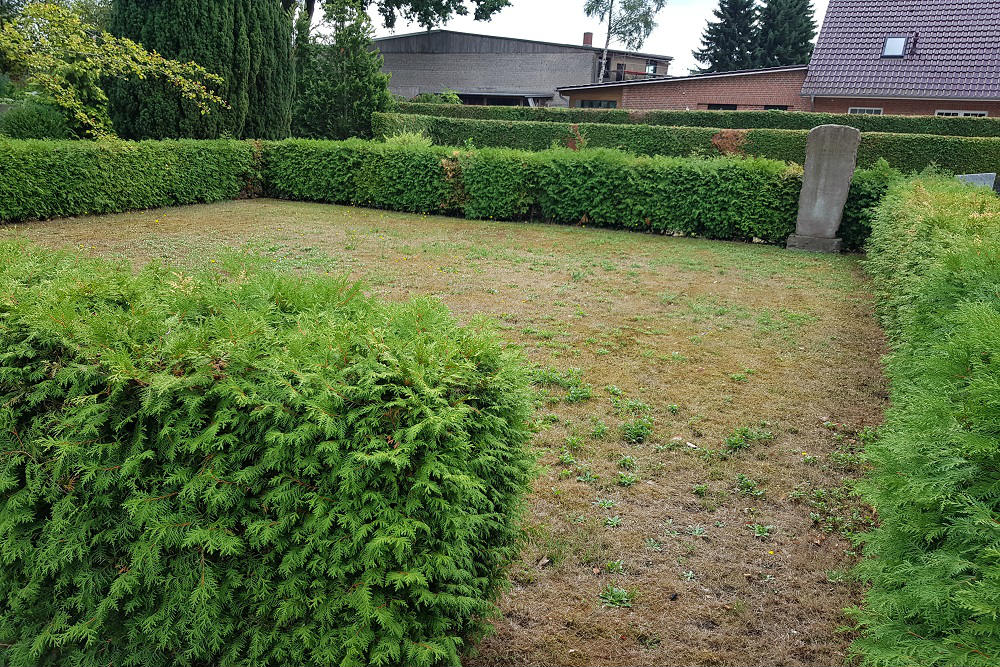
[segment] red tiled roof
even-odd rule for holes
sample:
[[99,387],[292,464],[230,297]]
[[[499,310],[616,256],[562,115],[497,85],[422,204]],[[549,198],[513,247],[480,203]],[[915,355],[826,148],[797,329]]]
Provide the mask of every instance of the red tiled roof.
[[[830,0],[828,9],[803,88],[803,95],[951,99],[1000,99],[1000,0]],[[881,58],[885,40],[889,36],[908,37],[905,57],[901,58]]]

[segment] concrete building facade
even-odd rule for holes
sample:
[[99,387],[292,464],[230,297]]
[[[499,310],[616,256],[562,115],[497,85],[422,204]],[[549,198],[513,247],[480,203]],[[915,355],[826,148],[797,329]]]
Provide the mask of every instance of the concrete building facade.
[[[544,106],[566,106],[568,102],[556,92],[557,87],[572,84],[588,84],[599,80],[602,49],[593,46],[591,33],[586,34],[582,45],[569,45],[441,30],[379,38],[375,42],[385,61],[383,70],[392,74],[390,92],[408,99],[423,93],[438,93],[448,90],[455,90],[466,103]],[[616,80],[665,76],[671,61],[670,57],[615,50],[609,52],[607,77]]]

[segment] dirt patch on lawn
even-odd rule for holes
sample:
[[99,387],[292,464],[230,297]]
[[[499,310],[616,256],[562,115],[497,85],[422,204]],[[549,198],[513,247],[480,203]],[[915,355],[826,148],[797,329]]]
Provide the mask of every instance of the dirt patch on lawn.
[[207,264],[227,248],[251,248],[298,270],[351,274],[388,299],[436,294],[462,319],[487,314],[538,368],[538,433],[535,439],[545,469],[531,497],[526,519],[531,538],[514,570],[495,635],[483,641],[469,665],[830,665],[842,663],[851,636],[836,630],[846,622],[840,610],[858,602],[859,590],[845,575],[858,556],[848,537],[871,521],[870,511],[850,496],[847,483],[861,472],[858,453],[867,428],[878,424],[886,397],[879,359],[884,346],[857,258],[796,254],[778,248],[545,225],[477,222],[320,205],[258,200],[2,227],[0,232],[87,254],[197,265]]

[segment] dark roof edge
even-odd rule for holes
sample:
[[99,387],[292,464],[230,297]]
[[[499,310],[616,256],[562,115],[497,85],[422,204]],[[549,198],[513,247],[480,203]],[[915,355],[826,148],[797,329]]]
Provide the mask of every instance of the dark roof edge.
[[[434,29],[416,32],[378,37],[372,41],[376,42],[425,35],[431,33],[447,33],[478,37],[486,37],[521,42],[539,44],[590,51],[602,52],[604,47],[589,46],[578,44],[571,44],[502,36],[443,29]],[[664,55],[610,48],[609,53],[625,54],[652,59],[668,61],[673,61],[675,57]]]
[[618,82],[610,82],[560,87],[556,89],[559,91],[564,91],[634,85],[639,85],[680,81],[699,80],[773,73],[788,71],[808,70],[808,65],[794,65],[777,67],[716,73],[708,73],[676,77],[667,76],[641,80]]
[[985,96],[975,97],[956,95],[952,96],[946,95],[900,94],[881,94],[875,93],[855,94],[832,91],[814,91],[803,88],[802,97],[822,97],[865,100],[893,99],[906,100],[912,100],[966,102],[993,102],[1000,101],[1000,96]]

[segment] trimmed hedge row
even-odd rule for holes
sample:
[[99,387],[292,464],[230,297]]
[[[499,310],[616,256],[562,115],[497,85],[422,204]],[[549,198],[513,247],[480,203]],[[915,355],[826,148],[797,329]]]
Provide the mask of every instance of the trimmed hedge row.
[[877,214],[867,264],[876,291],[878,310],[894,349],[886,366],[892,384],[891,405],[879,438],[867,451],[874,470],[859,489],[878,512],[880,526],[868,535],[860,576],[870,584],[863,608],[854,612],[864,634],[853,646],[867,665],[994,666],[1000,653],[1000,476],[1000,392],[1000,200],[991,191],[932,176],[901,182],[891,188]]
[[10,242],[0,244],[0,552],[0,663],[7,665],[454,665],[497,613],[495,601],[506,585],[508,565],[519,556],[522,535],[519,518],[536,466],[528,447],[532,406],[523,360],[486,329],[461,327],[439,301],[426,299],[400,304],[377,303],[343,280],[275,271],[246,254],[222,258],[219,272],[179,276],[167,267],[151,266],[134,275],[127,265],[90,260]]
[[[684,233],[722,239],[761,240],[781,244],[794,228],[802,168],[766,159],[644,157],[607,149],[579,151],[564,149],[535,152],[500,149],[464,150],[435,146],[380,143],[354,139],[342,142],[295,140],[259,144],[233,141],[87,142],[0,141],[0,222],[121,211],[249,196],[262,192],[287,199],[340,203],[410,212],[454,214],[470,217],[515,220],[532,218],[570,224],[588,224],[665,233]],[[886,167],[857,172],[841,232],[849,248],[861,247],[870,227],[870,211],[897,173]]]
[[229,140],[179,140],[134,142],[114,141],[71,141],[13,140],[0,138],[0,221],[108,213],[130,210],[233,199],[253,193],[255,185],[255,147],[252,143]]
[[[546,122],[478,120],[426,116],[376,113],[373,119],[374,135],[379,138],[405,132],[422,132],[439,145],[462,145],[469,142],[478,147],[502,147],[538,151],[556,144],[564,144],[573,131],[574,124]],[[863,134],[858,159],[859,167],[872,167],[883,159],[896,168],[906,171],[920,171],[933,164],[957,173],[1000,172],[1000,139],[977,137],[956,137],[910,134],[869,133]],[[643,155],[689,156],[693,154],[718,155],[712,140],[722,129],[718,128],[581,123],[574,126],[586,137],[587,146],[619,149]],[[744,132],[743,152],[754,156],[799,163],[804,163],[808,131],[802,130],[754,129]]]
[[733,129],[777,129],[808,130],[823,124],[836,124],[854,127],[864,132],[876,132],[977,137],[1000,137],[1000,119],[989,118],[844,114],[778,111],[694,111],[678,110],[632,111],[620,109],[544,108],[455,105],[444,108],[440,105],[413,103],[398,103],[397,108],[398,113],[484,120],[503,120],[635,124]]
[[[461,150],[438,147],[396,146],[353,140],[342,142],[291,140],[265,145],[263,174],[271,195],[289,199],[361,205],[416,212],[461,214],[474,219],[516,220],[534,218],[567,224],[587,224],[655,232],[695,234],[711,238],[741,240],[759,239],[781,244],[794,229],[801,181],[801,168],[766,159],[639,157],[612,150],[571,151],[567,149],[532,152],[504,149]],[[868,234],[871,210],[898,173],[884,166],[874,170],[857,172],[841,232],[848,247],[858,248]]]

